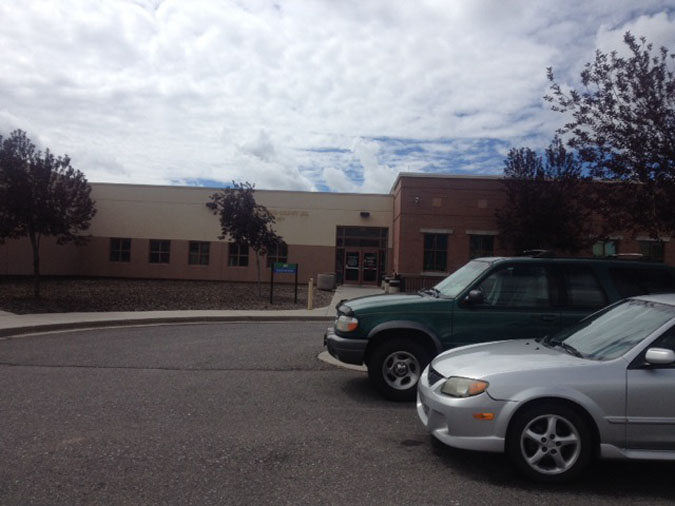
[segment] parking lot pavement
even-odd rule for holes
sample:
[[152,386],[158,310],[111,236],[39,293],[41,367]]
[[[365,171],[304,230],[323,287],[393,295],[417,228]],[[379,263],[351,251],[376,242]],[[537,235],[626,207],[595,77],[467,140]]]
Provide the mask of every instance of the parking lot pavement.
[[95,505],[268,505],[485,505],[583,505],[672,504],[672,464],[601,463],[579,482],[567,487],[542,487],[522,481],[503,456],[456,451],[435,443],[424,431],[411,404],[385,402],[372,390],[364,372],[340,369],[319,360],[324,322],[244,323],[156,326],[106,329],[25,336],[0,341],[0,505]]

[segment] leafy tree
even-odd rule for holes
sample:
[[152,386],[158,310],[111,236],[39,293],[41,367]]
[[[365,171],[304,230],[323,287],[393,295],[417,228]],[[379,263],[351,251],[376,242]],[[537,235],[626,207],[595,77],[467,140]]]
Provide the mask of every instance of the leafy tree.
[[587,197],[589,185],[583,175],[582,166],[578,158],[567,150],[557,136],[546,150],[543,157],[527,147],[510,150],[505,161],[504,180],[506,203],[504,207],[497,210],[496,215],[501,240],[508,249],[515,253],[533,249],[555,250],[575,253],[592,243],[592,213],[587,203]]
[[34,282],[34,297],[40,298],[40,245],[42,237],[55,237],[59,245],[70,242],[83,243],[87,238],[79,234],[88,229],[95,212],[94,202],[90,198],[90,188],[84,174],[72,167],[68,156],[57,157],[48,150],[44,152],[37,150],[24,131],[14,130],[6,140],[0,136],[0,240],[28,237],[32,246]]
[[558,133],[567,136],[569,146],[577,151],[593,177],[619,183],[610,185],[602,185],[597,197],[598,208],[614,230],[629,229],[646,231],[656,238],[661,233],[675,233],[675,111],[675,78],[671,65],[674,58],[664,46],[657,52],[643,37],[638,40],[628,31],[623,38],[629,52],[629,57],[621,57],[616,52],[606,53],[596,51],[595,60],[586,64],[580,76],[584,89],[566,91],[555,81],[552,69],[547,69],[552,93],[544,98],[552,104],[552,110],[571,114],[571,119]]
[[275,219],[265,206],[256,203],[254,196],[255,187],[248,182],[238,183],[233,181],[231,188],[225,188],[210,196],[210,201],[206,205],[213,213],[219,217],[222,233],[219,239],[223,239],[227,236],[235,243],[249,247],[256,253],[256,260],[259,295],[261,274],[260,267],[260,255],[266,254],[271,248],[281,246],[285,244],[282,238],[272,229]]

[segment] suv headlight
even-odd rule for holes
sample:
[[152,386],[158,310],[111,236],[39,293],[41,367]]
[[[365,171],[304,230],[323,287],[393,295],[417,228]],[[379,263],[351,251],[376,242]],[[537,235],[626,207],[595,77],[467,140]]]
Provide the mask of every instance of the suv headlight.
[[344,332],[351,332],[355,330],[358,326],[358,320],[354,317],[349,316],[345,315],[340,315],[337,319],[335,324],[335,328],[339,331]]
[[474,396],[483,393],[488,387],[489,383],[479,380],[469,378],[457,377],[451,377],[446,380],[441,389],[441,392],[449,396],[462,398]]

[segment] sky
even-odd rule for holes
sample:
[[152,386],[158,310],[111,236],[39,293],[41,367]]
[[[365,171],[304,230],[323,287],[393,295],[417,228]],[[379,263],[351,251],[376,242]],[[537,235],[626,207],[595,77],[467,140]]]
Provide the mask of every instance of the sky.
[[545,70],[551,66],[560,85],[579,88],[579,73],[597,50],[623,50],[622,36],[627,30],[675,53],[675,0],[553,0],[239,0],[4,0],[0,1],[0,136],[22,128],[38,147],[71,156],[73,166],[94,182],[222,187],[233,181],[249,181],[259,189],[376,193],[388,193],[399,172],[501,175],[508,150],[514,147],[545,148],[565,119],[543,100],[549,86]]

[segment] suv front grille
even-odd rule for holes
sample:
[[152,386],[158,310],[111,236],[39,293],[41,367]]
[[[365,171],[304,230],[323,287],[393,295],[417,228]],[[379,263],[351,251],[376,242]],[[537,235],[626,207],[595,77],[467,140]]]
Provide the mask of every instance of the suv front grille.
[[428,382],[430,386],[434,385],[435,384],[439,381],[443,379],[446,379],[442,375],[431,366],[430,365],[428,372]]

